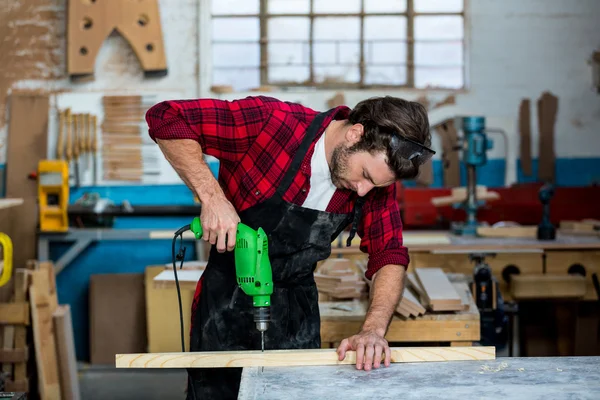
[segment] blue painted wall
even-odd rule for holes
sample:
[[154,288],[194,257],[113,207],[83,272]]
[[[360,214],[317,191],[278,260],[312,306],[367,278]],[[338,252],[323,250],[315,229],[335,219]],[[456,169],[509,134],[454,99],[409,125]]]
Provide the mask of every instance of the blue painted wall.
[[[89,279],[92,274],[111,273],[143,273],[147,265],[166,263],[171,263],[171,240],[147,240],[145,241],[106,241],[93,244],[57,276],[57,286],[59,303],[70,304],[72,312],[77,358],[85,361],[89,360],[89,328],[88,297]],[[86,191],[99,193],[103,197],[108,198],[117,203],[127,200],[132,204],[145,205],[156,205],[193,204],[193,198],[189,190],[183,185],[139,186],[90,187],[71,190],[71,203],[81,197]],[[591,158],[557,159],[556,164],[557,184],[561,186],[582,186],[600,183],[600,158]],[[174,230],[188,223],[190,218],[120,218],[115,221],[115,229],[134,228],[145,228]],[[493,159],[478,172],[478,183],[491,187],[500,186],[504,183],[505,161],[500,159]],[[433,167],[434,173],[433,187],[442,187],[443,171],[441,162],[436,160]],[[537,174],[537,160],[533,160],[533,177],[525,177],[518,166],[518,182],[534,182]],[[54,261],[66,250],[66,246],[57,245],[51,247],[51,257]],[[193,259],[195,255],[193,243],[187,242],[187,259]],[[466,184],[466,175],[463,167],[461,174],[461,181]],[[212,165],[215,175],[218,166]]]

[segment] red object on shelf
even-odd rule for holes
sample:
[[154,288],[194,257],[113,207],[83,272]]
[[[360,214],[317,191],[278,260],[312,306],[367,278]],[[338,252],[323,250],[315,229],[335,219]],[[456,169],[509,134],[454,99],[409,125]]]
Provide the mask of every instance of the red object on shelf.
[[[501,221],[513,221],[523,225],[537,225],[542,217],[542,205],[537,194],[542,185],[540,182],[531,184],[518,184],[510,187],[492,188],[488,187],[488,191],[494,191],[499,194],[500,199],[488,202],[478,210],[477,220],[491,224]],[[451,195],[451,188],[407,188],[398,183],[398,199],[402,212],[404,229],[412,229],[443,228],[448,226],[451,222],[464,220],[466,216],[463,210],[455,209],[451,206],[435,207],[431,202],[431,198]],[[551,222],[557,225],[562,220],[579,220],[587,218],[600,219],[600,186],[589,186],[585,187],[555,187],[554,195],[550,202],[550,214]]]

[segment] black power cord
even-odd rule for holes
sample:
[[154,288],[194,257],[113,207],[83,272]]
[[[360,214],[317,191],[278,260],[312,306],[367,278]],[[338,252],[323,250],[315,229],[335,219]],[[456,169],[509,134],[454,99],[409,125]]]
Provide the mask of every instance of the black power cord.
[[[178,298],[180,318],[181,347],[183,352],[185,352],[184,325],[182,305],[179,281],[178,281],[176,261],[180,261],[180,269],[182,268],[185,257],[186,247],[183,246],[183,233],[191,229],[189,224],[176,231],[172,243],[172,262]],[[192,381],[189,385],[191,387],[193,399],[196,399],[195,387]],[[180,239],[180,244],[179,251],[175,254],[175,247],[178,236]],[[187,369],[188,373],[188,380],[191,380],[191,375],[189,369]]]

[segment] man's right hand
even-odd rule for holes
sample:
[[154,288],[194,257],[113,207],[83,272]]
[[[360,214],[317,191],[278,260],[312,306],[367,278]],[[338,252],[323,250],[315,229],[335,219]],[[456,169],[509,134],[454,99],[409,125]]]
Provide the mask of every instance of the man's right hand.
[[216,246],[218,252],[222,253],[226,250],[231,251],[235,248],[237,227],[238,223],[241,221],[236,211],[230,201],[223,195],[215,195],[207,202],[202,204],[200,220],[202,225],[203,233],[203,239]]

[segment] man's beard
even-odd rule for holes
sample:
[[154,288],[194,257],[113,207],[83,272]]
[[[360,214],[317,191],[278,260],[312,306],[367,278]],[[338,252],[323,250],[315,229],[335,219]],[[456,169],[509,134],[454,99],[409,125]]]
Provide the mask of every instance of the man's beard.
[[347,174],[348,160],[349,156],[354,152],[346,146],[340,143],[333,151],[332,156],[330,170],[331,179],[333,184],[338,188],[347,188],[344,186],[345,178]]

